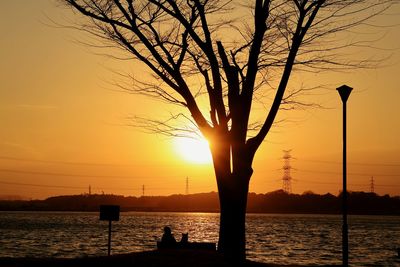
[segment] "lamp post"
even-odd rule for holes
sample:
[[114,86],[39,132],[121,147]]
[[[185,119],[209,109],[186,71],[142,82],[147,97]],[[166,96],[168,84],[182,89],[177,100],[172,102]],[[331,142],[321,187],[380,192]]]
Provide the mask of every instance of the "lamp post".
[[343,266],[348,266],[348,235],[347,212],[347,154],[346,125],[346,103],[351,92],[353,88],[346,85],[344,85],[337,88],[343,104],[343,180],[342,203],[343,224],[342,229],[342,252]]

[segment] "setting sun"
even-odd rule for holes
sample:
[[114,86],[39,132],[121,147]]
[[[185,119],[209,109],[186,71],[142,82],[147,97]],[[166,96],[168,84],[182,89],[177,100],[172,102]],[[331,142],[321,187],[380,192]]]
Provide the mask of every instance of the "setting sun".
[[209,146],[208,142],[204,139],[192,138],[176,138],[175,141],[175,146],[178,153],[182,157],[187,161],[194,163],[200,164],[204,164],[211,163],[212,159],[211,154],[209,150]]

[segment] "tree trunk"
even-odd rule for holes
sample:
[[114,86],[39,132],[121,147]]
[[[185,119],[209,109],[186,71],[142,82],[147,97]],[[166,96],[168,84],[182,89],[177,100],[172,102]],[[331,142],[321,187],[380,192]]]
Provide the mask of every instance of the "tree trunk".
[[245,234],[245,221],[249,183],[252,173],[251,162],[247,156],[247,151],[242,151],[243,153],[231,153],[231,146],[229,142],[229,138],[221,138],[225,136],[221,134],[218,139],[214,139],[210,146],[213,158],[214,167],[218,188],[220,208],[220,225],[219,232],[218,251],[222,253],[227,259],[236,263],[241,263],[245,261],[245,247],[246,243]]
[[231,175],[230,179],[221,178],[216,180],[224,180],[218,182],[219,186],[220,216],[220,225],[219,234],[218,251],[223,253],[228,259],[237,262],[244,262],[245,258],[245,248],[246,244],[245,233],[245,223],[248,189],[248,179],[243,179],[243,177],[232,177]]

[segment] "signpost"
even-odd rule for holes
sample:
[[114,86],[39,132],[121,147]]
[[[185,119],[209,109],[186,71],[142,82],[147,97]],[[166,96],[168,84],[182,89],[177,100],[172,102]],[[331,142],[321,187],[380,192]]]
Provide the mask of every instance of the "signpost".
[[120,207],[121,206],[113,205],[100,205],[100,220],[104,220],[109,221],[109,225],[108,242],[108,256],[110,256],[111,248],[111,222],[114,221],[119,221]]

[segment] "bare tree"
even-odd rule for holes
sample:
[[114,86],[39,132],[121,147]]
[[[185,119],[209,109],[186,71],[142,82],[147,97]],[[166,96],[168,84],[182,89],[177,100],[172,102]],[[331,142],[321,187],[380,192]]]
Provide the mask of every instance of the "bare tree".
[[[241,261],[245,259],[245,217],[249,182],[253,172],[252,165],[255,154],[271,128],[279,109],[300,107],[307,104],[297,101],[295,97],[308,89],[302,88],[287,89],[292,70],[318,71],[357,67],[368,67],[374,60],[346,60],[341,57],[343,50],[366,45],[359,41],[338,38],[340,32],[345,32],[384,12],[399,0],[257,0],[253,1],[227,0],[61,0],[68,6],[83,16],[76,26],[100,39],[105,47],[116,46],[123,49],[131,59],[140,61],[146,65],[153,76],[151,81],[131,77],[134,81],[132,85],[120,85],[124,90],[150,96],[185,107],[191,115],[175,114],[173,118],[187,118],[209,142],[212,155],[220,202],[220,225],[218,249],[230,258]],[[257,123],[250,120],[253,101],[269,91],[273,96],[263,121]],[[171,120],[165,121],[152,119],[144,121],[146,126],[166,134],[179,135],[194,128],[170,124]],[[198,95],[208,95],[207,112],[196,100]]]

